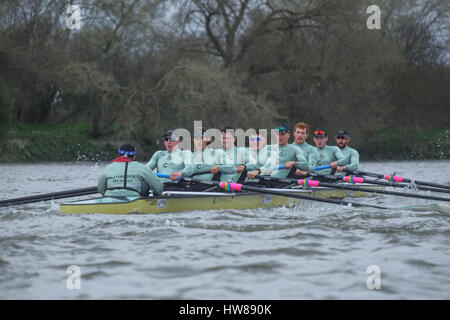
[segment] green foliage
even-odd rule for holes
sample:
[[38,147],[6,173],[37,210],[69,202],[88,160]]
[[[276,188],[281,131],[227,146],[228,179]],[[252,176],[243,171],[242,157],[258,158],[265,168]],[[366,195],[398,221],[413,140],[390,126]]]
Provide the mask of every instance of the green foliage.
[[38,162],[67,161],[110,161],[116,154],[117,146],[107,142],[103,144],[95,143],[89,139],[88,135],[92,128],[90,124],[81,123],[83,124],[64,124],[54,125],[50,124],[32,125],[18,124],[12,126],[8,133],[8,141],[0,147],[0,162],[25,162],[29,161]]
[[368,131],[363,131],[358,138],[356,146],[363,160],[382,160],[386,159],[399,160],[426,159],[446,159],[450,158],[450,129],[438,130],[402,130],[386,129],[388,130]]
[[[161,147],[160,133],[170,128],[192,129],[193,120],[202,120],[204,127],[267,128],[280,123],[292,126],[299,121],[307,122],[312,127],[324,127],[331,131],[342,127],[354,133],[356,143],[364,149],[369,157],[396,157],[396,152],[385,151],[384,146],[401,148],[399,154],[417,157],[440,157],[432,144],[440,137],[427,134],[432,128],[449,128],[450,68],[448,64],[450,7],[447,0],[412,1],[408,0],[376,0],[382,11],[382,30],[368,30],[366,26],[367,8],[374,1],[366,0],[331,1],[321,0],[236,1],[232,0],[116,0],[80,0],[83,18],[81,30],[68,30],[62,22],[66,16],[67,3],[59,0],[25,1],[3,0],[0,9],[0,67],[2,79],[8,79],[8,93],[14,103],[5,107],[3,93],[0,97],[0,138],[4,135],[9,113],[17,124],[8,134],[8,153],[16,147],[25,148],[21,157],[42,159],[39,151],[42,144],[57,145],[65,153],[64,159],[73,158],[79,143],[83,153],[94,150],[101,140],[131,139],[150,152]],[[401,141],[396,132],[406,131],[408,139],[432,139],[413,147],[416,140]],[[361,142],[368,127],[380,141],[367,134],[367,146]],[[83,130],[69,123],[89,123]],[[58,124],[67,124],[78,136]],[[20,124],[44,124],[35,128]],[[411,132],[423,132],[418,138]]]
[[11,118],[12,105],[11,100],[4,84],[0,79],[0,144],[3,140],[7,132],[8,128],[10,124]]

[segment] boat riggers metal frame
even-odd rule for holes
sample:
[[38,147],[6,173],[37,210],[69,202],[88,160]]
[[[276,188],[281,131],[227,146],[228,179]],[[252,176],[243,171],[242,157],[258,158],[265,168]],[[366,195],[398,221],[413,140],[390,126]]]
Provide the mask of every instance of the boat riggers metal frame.
[[[223,189],[229,191],[240,191],[244,190],[275,195],[307,200],[336,204],[341,205],[350,205],[356,207],[368,207],[380,209],[389,209],[389,208],[378,206],[365,204],[343,200],[321,198],[313,196],[309,196],[287,192],[278,191],[269,189],[254,187],[236,183],[229,182],[225,182],[209,181],[201,180],[189,177],[179,177],[180,180],[191,182],[195,182],[207,185],[214,186],[218,186]],[[170,175],[161,174],[157,174],[157,176],[169,179]]]
[[[405,193],[403,192],[389,191],[377,189],[362,188],[355,185],[341,185],[323,182],[317,180],[305,179],[291,179],[283,178],[285,179],[259,175],[255,178],[262,179],[268,179],[274,181],[285,183],[295,183],[301,186],[306,187],[319,187],[319,186],[345,190],[358,191],[373,193],[392,195],[405,197],[425,199],[429,200],[444,201],[450,202],[450,198],[441,197],[425,195]],[[363,180],[357,179],[358,183],[362,183]],[[354,179],[347,179],[346,183]]]
[[[356,175],[346,176],[341,177],[339,176],[326,175],[310,172],[308,172],[308,177],[318,178],[320,180],[324,179],[330,181],[343,181],[351,183],[362,183],[380,185],[388,187],[408,188],[411,187],[407,184],[398,183],[375,180],[366,179],[361,177],[357,177]],[[426,186],[416,185],[417,190],[427,191],[431,191],[441,193],[449,193],[450,195],[450,190],[443,189],[439,188]]]

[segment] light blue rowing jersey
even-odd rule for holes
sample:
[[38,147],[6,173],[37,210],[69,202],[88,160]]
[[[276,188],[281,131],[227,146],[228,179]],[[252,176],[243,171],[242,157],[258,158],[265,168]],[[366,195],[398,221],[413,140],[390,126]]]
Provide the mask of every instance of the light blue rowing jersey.
[[[169,174],[175,173],[181,171],[183,176],[191,176],[193,172],[192,162],[192,158],[191,151],[187,150],[180,150],[178,149],[171,152],[167,151],[157,151],[146,165],[148,167],[153,171],[156,167],[158,173],[165,174]],[[163,182],[170,182],[171,180],[167,178],[162,178],[158,178]]]
[[[345,167],[349,170],[358,170],[359,164],[359,155],[358,151],[350,147],[346,146],[345,148],[341,149],[342,154],[343,154],[345,159],[343,163],[342,162],[342,166],[347,166]],[[347,174],[346,172],[342,172],[336,171],[336,175],[343,176]]]

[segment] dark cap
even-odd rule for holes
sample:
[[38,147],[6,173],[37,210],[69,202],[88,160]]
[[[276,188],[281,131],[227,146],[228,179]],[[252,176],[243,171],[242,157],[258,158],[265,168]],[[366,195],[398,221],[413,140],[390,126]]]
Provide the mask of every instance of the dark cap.
[[172,136],[174,132],[173,130],[169,130],[165,133],[164,133],[162,137],[168,136]]
[[340,137],[345,137],[345,138],[349,137],[349,133],[348,135],[347,131],[343,130],[338,130],[336,136],[337,137],[342,136]]
[[130,144],[125,144],[121,146],[118,151],[119,155],[128,156],[135,156],[136,154],[136,150],[134,146]]
[[164,133],[162,137],[164,138],[167,137],[171,137],[170,141],[175,141],[179,140],[179,137],[175,135],[175,134],[174,130],[169,130],[165,133]]
[[314,136],[317,137],[326,137],[327,135],[327,133],[325,129],[324,129],[318,128],[320,129],[316,129],[314,132]]
[[291,131],[284,125],[279,125],[279,126],[274,129],[277,130],[281,133],[286,133]]

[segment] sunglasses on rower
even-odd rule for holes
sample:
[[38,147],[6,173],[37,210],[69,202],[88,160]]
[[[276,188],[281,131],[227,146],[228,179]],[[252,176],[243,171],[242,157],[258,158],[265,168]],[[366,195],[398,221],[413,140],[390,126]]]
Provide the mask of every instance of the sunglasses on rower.
[[167,141],[177,141],[178,139],[174,137],[169,137],[167,136],[162,138],[164,139],[162,140]]

